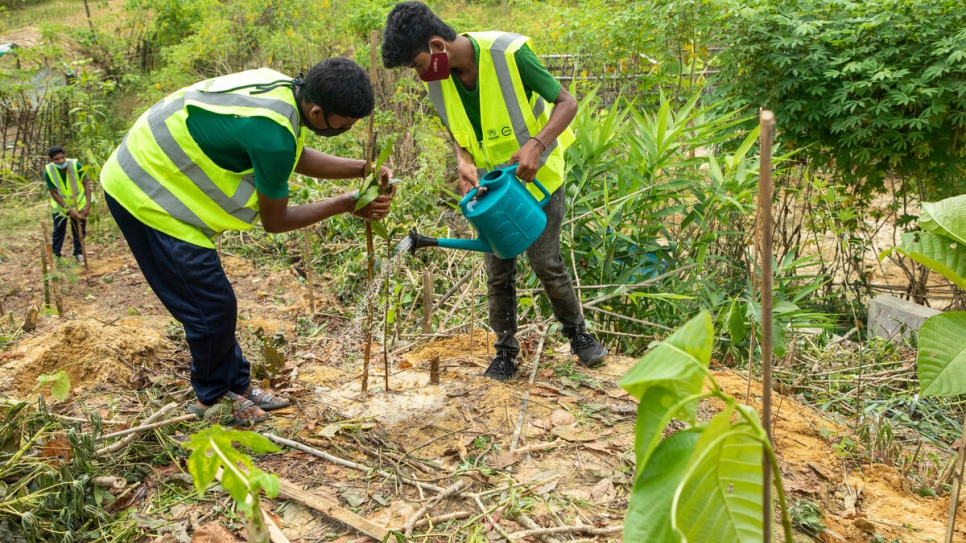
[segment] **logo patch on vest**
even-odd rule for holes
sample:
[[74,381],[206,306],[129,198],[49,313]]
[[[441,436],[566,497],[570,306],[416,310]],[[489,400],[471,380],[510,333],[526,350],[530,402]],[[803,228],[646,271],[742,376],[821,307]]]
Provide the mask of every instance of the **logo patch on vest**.
[[497,130],[492,128],[487,129],[487,139],[492,140],[498,139],[501,135],[504,137],[510,136],[513,132],[512,133],[512,129],[509,125],[505,125],[500,128],[498,135]]

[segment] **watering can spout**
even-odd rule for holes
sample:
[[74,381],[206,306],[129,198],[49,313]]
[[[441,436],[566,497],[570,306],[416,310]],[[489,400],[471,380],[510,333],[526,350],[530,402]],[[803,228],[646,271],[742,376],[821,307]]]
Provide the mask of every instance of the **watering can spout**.
[[439,247],[489,253],[493,252],[490,245],[482,236],[476,239],[466,239],[434,238],[422,235],[417,232],[416,228],[413,228],[408,235],[410,252],[414,254],[417,249],[425,247]]
[[411,254],[415,254],[417,249],[427,247],[434,247],[439,245],[437,238],[433,238],[419,234],[414,226],[408,234],[409,244],[409,249]]

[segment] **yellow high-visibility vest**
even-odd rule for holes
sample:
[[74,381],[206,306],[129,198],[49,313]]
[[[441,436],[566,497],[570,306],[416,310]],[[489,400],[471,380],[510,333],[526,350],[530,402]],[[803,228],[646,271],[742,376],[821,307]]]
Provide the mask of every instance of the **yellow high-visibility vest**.
[[[290,78],[271,69],[257,69],[207,80],[180,90],[159,101],[140,117],[102,168],[101,181],[104,190],[144,224],[184,241],[213,249],[212,238],[225,230],[248,230],[260,219],[253,167],[241,172],[234,172],[220,167],[204,154],[189,133],[186,123],[188,105],[216,113],[244,117],[267,117],[286,127],[293,137],[297,163],[303,150],[304,134],[299,125],[300,117],[291,84],[269,85]],[[257,89],[252,84],[268,85]]]
[[50,201],[53,212],[66,213],[71,208],[82,209],[87,205],[88,197],[84,189],[83,178],[78,168],[76,159],[66,159],[66,178],[61,178],[60,171],[52,162],[48,163],[45,169],[48,176],[67,205],[68,209],[62,208],[51,196]]
[[[546,125],[553,107],[534,91],[528,101],[513,54],[526,43],[535,52],[530,38],[518,34],[499,32],[464,33],[476,41],[480,50],[477,84],[479,91],[483,140],[479,141],[464,108],[452,77],[440,81],[427,83],[428,92],[444,124],[449,128],[457,143],[473,156],[480,178],[490,170],[504,166],[514,153]],[[574,134],[568,126],[554,142],[546,142],[548,148],[542,153],[536,177],[551,194],[564,183],[564,152],[574,140]],[[528,184],[528,189],[539,200],[544,196],[533,184]]]

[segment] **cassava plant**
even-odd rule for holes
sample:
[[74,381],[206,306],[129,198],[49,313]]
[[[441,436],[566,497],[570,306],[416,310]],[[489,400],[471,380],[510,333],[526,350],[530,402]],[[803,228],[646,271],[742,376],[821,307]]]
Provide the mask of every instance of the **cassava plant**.
[[[708,370],[714,341],[714,330],[709,312],[703,311],[650,351],[617,383],[639,401],[635,438],[636,471],[623,534],[625,541],[665,543],[707,542],[726,543],[763,541],[763,514],[772,514],[772,504],[763,507],[763,454],[769,458],[777,487],[786,542],[792,542],[791,526],[775,453],[756,412],[723,392]],[[713,397],[724,403],[726,407],[706,424],[698,424],[696,418],[698,401]],[[673,417],[689,421],[690,427],[662,439],[662,434]]]

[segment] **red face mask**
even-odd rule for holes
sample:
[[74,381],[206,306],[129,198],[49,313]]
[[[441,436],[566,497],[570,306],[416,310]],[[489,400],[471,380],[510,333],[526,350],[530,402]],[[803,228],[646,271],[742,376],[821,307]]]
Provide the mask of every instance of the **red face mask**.
[[425,82],[439,81],[448,78],[451,74],[448,59],[448,55],[445,50],[439,53],[432,53],[432,49],[430,49],[430,59],[428,69],[419,75],[420,79]]

